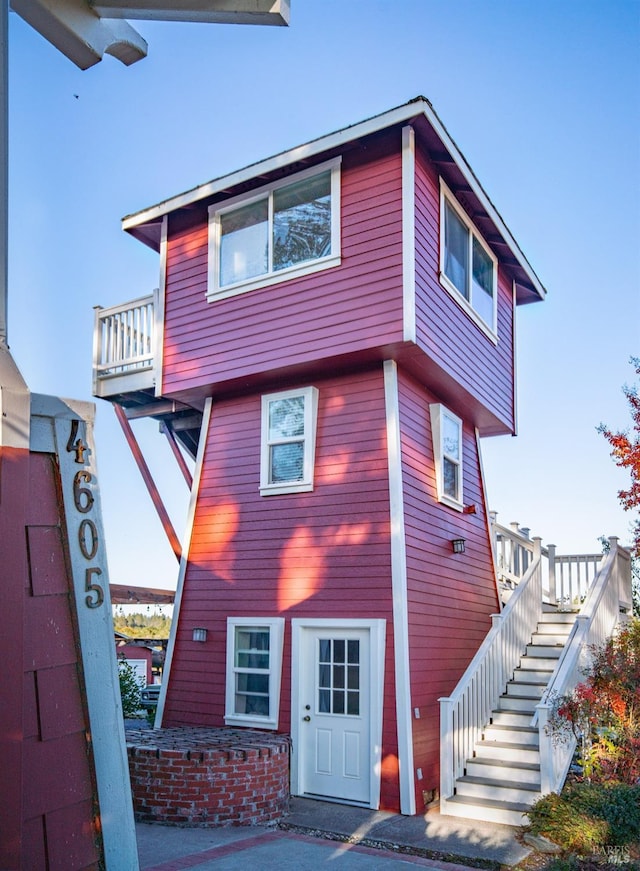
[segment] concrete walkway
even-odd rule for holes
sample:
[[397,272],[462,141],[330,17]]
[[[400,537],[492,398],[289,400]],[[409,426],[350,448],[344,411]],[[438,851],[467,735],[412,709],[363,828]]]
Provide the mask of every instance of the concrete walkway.
[[146,824],[136,825],[141,871],[178,871],[183,868],[201,871],[269,871],[313,871],[326,865],[338,871],[390,871],[394,868],[427,868],[445,871],[467,871],[473,860],[495,863],[494,867],[516,865],[531,852],[516,841],[517,828],[442,816],[435,810],[423,816],[412,817],[293,797],[290,813],[277,828],[262,827],[185,828]]

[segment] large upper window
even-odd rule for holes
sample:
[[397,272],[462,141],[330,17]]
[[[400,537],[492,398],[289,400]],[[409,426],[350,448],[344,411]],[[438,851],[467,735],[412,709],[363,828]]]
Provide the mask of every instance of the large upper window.
[[441,181],[440,275],[442,284],[470,313],[483,329],[488,329],[494,339],[496,331],[497,260],[489,248],[444,183]]
[[318,389],[312,387],[262,396],[261,476],[260,487],[262,495],[272,495],[285,493],[311,491],[313,487],[316,425],[317,421]]
[[284,618],[263,618],[229,617],[227,621],[227,675],[225,721],[228,725],[247,725],[264,728],[278,728],[284,623]]
[[441,404],[432,404],[430,407],[437,490],[438,500],[458,510],[463,509],[462,421]]
[[222,206],[212,206],[209,211],[210,255],[208,296],[210,300],[225,297],[334,265],[339,262],[339,196],[340,179],[339,162],[335,161],[299,174],[294,177],[227,202]]

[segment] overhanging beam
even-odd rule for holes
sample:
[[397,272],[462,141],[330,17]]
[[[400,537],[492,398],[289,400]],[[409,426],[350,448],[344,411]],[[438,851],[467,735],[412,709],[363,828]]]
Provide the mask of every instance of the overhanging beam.
[[250,24],[284,26],[288,25],[290,14],[290,0],[89,0],[91,6],[101,16],[106,18],[145,19],[226,24]]

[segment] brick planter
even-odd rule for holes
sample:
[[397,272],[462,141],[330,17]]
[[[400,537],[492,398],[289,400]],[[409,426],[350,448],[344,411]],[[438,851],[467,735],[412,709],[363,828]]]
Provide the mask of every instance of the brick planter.
[[251,825],[275,822],[287,812],[289,793],[289,741],[287,736],[247,730],[194,728],[157,729],[126,729],[126,739],[135,817],[138,821],[191,826]]

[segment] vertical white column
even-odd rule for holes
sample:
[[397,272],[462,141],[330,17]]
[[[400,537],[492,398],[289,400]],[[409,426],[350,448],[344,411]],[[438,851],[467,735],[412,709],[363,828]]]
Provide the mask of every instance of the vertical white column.
[[31,449],[57,454],[59,466],[81,656],[83,670],[103,840],[105,864],[108,871],[138,871],[138,861],[133,812],[115,648],[108,573],[93,430],[95,408],[92,403],[63,400],[52,396],[32,395]]

